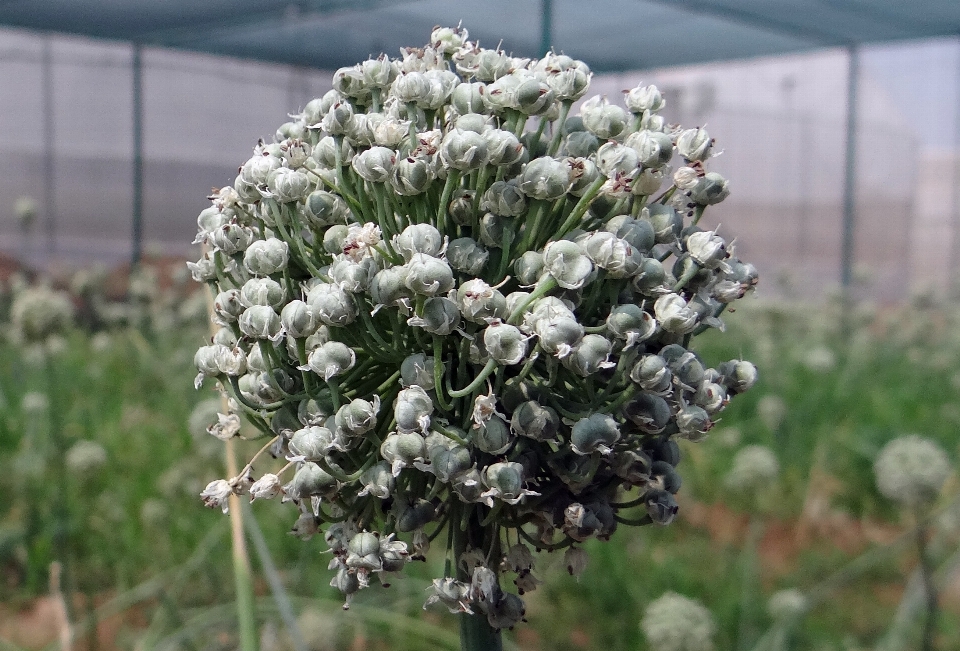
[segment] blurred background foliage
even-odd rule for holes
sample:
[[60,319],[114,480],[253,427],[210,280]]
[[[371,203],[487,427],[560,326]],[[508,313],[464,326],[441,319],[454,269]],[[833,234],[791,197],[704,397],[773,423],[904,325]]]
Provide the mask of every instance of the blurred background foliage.
[[[528,622],[506,636],[522,649],[647,649],[639,623],[645,606],[668,590],[706,603],[717,623],[717,649],[910,649],[919,640],[922,607],[918,609],[912,517],[876,491],[873,464],[880,447],[895,437],[914,432],[937,442],[954,462],[960,421],[960,311],[926,296],[897,308],[862,305],[844,310],[839,299],[812,303],[754,299],[726,318],[728,333],[704,335],[698,351],[708,364],[741,356],[758,364],[761,381],[733,404],[703,443],[682,442],[680,517],[670,526],[618,532],[609,542],[590,541],[590,562],[579,579],[568,576],[560,554],[542,555],[537,573],[546,583],[528,597]],[[204,431],[215,418],[220,399],[211,387],[193,391],[193,353],[208,335],[207,298],[178,266],[155,263],[127,275],[87,269],[67,278],[30,280],[16,274],[3,283],[0,393],[0,649],[47,648],[57,645],[57,593],[50,594],[50,567],[56,559],[64,562],[61,593],[75,631],[75,646],[87,649],[229,649],[237,643],[227,519],[202,507],[198,494],[209,480],[223,475],[224,445]],[[295,513],[275,503],[256,504],[250,509],[293,610],[302,642],[309,649],[383,649],[458,648],[455,617],[421,608],[429,580],[441,568],[418,566],[386,590],[365,591],[345,613],[330,580],[322,537],[305,542],[287,534]],[[941,609],[935,648],[947,649],[960,635],[960,574],[952,557],[960,543],[957,477],[951,473],[932,519],[929,554],[937,569]],[[77,324],[39,346],[18,340],[9,309],[16,296],[46,282],[70,294]],[[781,471],[755,499],[732,490],[728,477],[737,451],[758,443],[774,451]],[[270,570],[251,544],[262,649],[294,648],[270,584]],[[772,594],[791,587],[801,591],[810,606],[788,625],[773,618],[766,605]],[[249,441],[238,452],[248,457],[260,444]]]

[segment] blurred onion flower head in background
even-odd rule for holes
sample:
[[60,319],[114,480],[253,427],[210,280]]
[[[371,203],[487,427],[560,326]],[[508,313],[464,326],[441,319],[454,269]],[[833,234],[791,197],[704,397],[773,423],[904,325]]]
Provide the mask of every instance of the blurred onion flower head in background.
[[[654,85],[625,91],[625,108],[600,95],[585,101],[577,117],[570,109],[589,89],[588,65],[556,52],[534,61],[479,47],[462,28],[436,28],[427,45],[336,71],[332,89],[278,129],[272,142],[260,142],[231,185],[216,191],[197,221],[202,258],[188,264],[192,277],[211,288],[216,335],[196,352],[197,386],[210,379],[232,395],[233,409],[207,431],[220,439],[238,436],[240,415],[269,439],[236,477],[211,481],[201,496],[208,507],[226,510],[230,494],[293,503],[292,533],[305,539],[321,535],[332,553],[332,583],[349,599],[378,578],[386,586],[392,574],[447,540],[452,566],[434,582],[427,603],[485,617],[491,628],[509,628],[524,618],[522,594],[538,587],[533,551],[563,549],[569,571],[577,575],[587,564],[583,541],[609,538],[620,525],[669,524],[677,514],[679,438],[701,441],[733,397],[751,388],[758,378],[754,364],[737,358],[711,366],[691,349],[697,334],[722,327],[721,312],[757,285],[757,269],[736,257],[732,243],[698,224],[706,208],[729,195],[729,182],[704,168],[713,154],[713,140],[704,129],[668,126],[658,113],[666,103]],[[285,467],[269,468],[269,456],[285,459]],[[516,595],[501,586],[512,574]]]
[[725,479],[725,483],[729,489],[748,494],[757,494],[768,488],[776,481],[780,471],[780,466],[775,454],[770,448],[760,445],[748,445],[739,450],[734,457],[732,465]]
[[641,627],[651,649],[659,651],[714,651],[713,637],[716,631],[716,626],[711,613],[702,603],[673,592],[668,592],[646,606],[641,622]]
[[79,477],[86,477],[91,475],[107,463],[107,451],[99,442],[87,440],[81,440],[73,444],[66,453],[66,467],[70,472]]
[[53,336],[63,334],[73,322],[74,308],[69,296],[65,293],[42,286],[28,287],[17,294],[11,307],[12,334],[17,341],[26,344],[44,343]]
[[934,442],[918,435],[907,435],[892,440],[883,447],[877,457],[874,466],[878,491],[886,497],[904,506],[915,507],[928,505],[936,499],[952,468],[946,453]]
[[784,622],[800,617],[807,610],[809,603],[805,595],[800,591],[796,589],[784,589],[776,592],[768,599],[767,606],[767,611],[774,620]]

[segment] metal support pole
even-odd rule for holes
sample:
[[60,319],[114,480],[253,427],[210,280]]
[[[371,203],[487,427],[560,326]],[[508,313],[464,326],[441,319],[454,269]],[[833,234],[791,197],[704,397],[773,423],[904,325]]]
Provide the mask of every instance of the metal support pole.
[[960,290],[960,35],[958,35],[958,57],[956,82],[957,86],[955,100],[956,105],[954,130],[954,140],[952,144],[953,160],[951,215],[951,232],[952,238],[947,267],[948,276],[947,281],[947,286],[952,296],[956,296]]
[[143,95],[142,72],[142,46],[138,43],[134,43],[132,60],[133,148],[133,202],[132,225],[132,266],[138,265],[142,258],[143,220]]
[[44,38],[41,66],[41,104],[44,145],[43,168],[43,199],[45,214],[44,225],[47,253],[52,257],[56,252],[56,227],[57,221],[55,148],[56,138],[53,69],[53,36],[48,35]]
[[848,50],[849,61],[848,74],[847,106],[845,164],[843,183],[843,206],[841,260],[841,285],[845,295],[849,290],[852,280],[856,202],[857,114],[857,104],[860,73],[860,53],[857,45],[849,45]]
[[552,0],[541,0],[541,42],[540,51],[542,55],[546,55],[550,50],[553,45],[552,29],[553,15],[553,4]]

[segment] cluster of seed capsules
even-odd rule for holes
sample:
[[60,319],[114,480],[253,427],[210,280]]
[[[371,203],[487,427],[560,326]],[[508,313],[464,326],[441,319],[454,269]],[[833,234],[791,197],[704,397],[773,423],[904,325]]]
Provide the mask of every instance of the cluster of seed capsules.
[[721,324],[719,313],[754,287],[758,274],[716,233],[697,226],[705,207],[728,195],[727,180],[704,169],[714,143],[702,128],[682,130],[657,114],[665,103],[655,86],[641,86],[625,92],[625,109],[599,96],[585,101],[575,117],[569,109],[588,89],[590,73],[585,63],[552,52],[540,60],[519,59],[468,41],[465,29],[436,28],[429,45],[336,71],[333,89],[279,128],[273,143],[260,142],[232,185],[217,192],[198,220],[203,258],[189,265],[195,278],[213,287],[217,335],[197,352],[198,382],[214,378],[231,394],[231,410],[210,431],[223,439],[238,435],[241,415],[272,439],[237,477],[212,482],[201,496],[209,506],[225,508],[230,494],[292,501],[300,511],[292,532],[306,538],[322,531],[332,553],[333,584],[348,596],[421,556],[439,535],[447,550],[446,576],[436,579],[428,603],[441,602],[453,611],[485,614],[492,627],[507,628],[523,618],[523,601],[501,581],[510,572],[518,594],[536,588],[531,550],[563,550],[571,573],[584,566],[583,540],[609,537],[619,525],[669,524],[677,512],[679,438],[701,439],[732,396],[754,384],[756,369],[738,359],[710,368],[689,348],[694,335]]

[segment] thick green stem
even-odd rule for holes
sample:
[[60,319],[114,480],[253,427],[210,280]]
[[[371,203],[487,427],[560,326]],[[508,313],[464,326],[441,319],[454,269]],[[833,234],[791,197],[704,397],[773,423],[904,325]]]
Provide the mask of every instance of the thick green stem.
[[921,651],[931,651],[934,647],[934,638],[936,633],[939,610],[937,589],[933,581],[933,568],[927,548],[927,527],[926,520],[921,515],[918,519],[918,524],[916,528],[916,537],[919,560],[919,565],[923,582],[926,605],[926,610],[923,627]]
[[461,651],[502,651],[502,636],[500,630],[492,628],[489,624],[486,617],[481,613],[473,614],[461,613],[460,618]]
[[[55,557],[60,564],[60,586],[63,597],[64,613],[68,624],[74,621],[73,594],[73,580],[71,558],[70,523],[71,516],[68,498],[69,492],[65,480],[67,476],[64,451],[66,447],[63,440],[62,406],[54,402],[49,410],[50,430],[50,440],[54,448],[54,460],[55,476],[61,478],[57,486],[59,494],[53,508],[54,521],[53,544]],[[47,387],[47,394],[55,400],[61,393],[58,386],[56,364],[52,354],[44,350]]]
[[[500,630],[491,627],[484,613],[477,612],[474,614],[460,613],[460,629],[461,651],[502,651],[502,636]],[[468,518],[465,530],[461,530],[451,522],[450,526],[453,531],[453,563],[456,569],[457,579],[469,583],[473,577],[468,575],[459,561],[462,556],[469,546],[469,540],[481,540],[484,534],[483,529],[474,518]]]

